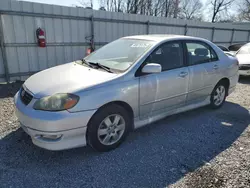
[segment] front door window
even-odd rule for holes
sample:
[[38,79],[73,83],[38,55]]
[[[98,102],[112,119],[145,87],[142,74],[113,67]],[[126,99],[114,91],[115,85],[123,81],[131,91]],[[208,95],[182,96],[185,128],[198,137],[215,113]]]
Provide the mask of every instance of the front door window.
[[182,67],[183,65],[183,53],[182,46],[180,42],[169,42],[164,44],[163,44],[156,49],[148,58],[146,61],[148,62],[146,63],[156,63],[161,65],[162,67],[162,71],[164,71]]

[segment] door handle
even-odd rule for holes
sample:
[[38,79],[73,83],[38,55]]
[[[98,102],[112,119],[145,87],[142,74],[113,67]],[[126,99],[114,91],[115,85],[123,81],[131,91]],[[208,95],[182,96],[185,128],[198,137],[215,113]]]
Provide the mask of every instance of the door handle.
[[181,72],[179,75],[179,77],[183,77],[183,78],[187,76],[189,74],[186,72]]
[[214,69],[218,69],[218,65],[216,63],[213,67]]

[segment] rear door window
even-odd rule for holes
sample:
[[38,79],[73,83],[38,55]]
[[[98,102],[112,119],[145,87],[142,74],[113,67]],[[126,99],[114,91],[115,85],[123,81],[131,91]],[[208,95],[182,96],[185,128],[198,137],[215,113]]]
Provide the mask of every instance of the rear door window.
[[193,65],[210,62],[217,61],[218,59],[218,57],[214,50],[208,45],[205,43],[197,41],[198,42],[186,42],[187,53],[187,57],[189,65]]

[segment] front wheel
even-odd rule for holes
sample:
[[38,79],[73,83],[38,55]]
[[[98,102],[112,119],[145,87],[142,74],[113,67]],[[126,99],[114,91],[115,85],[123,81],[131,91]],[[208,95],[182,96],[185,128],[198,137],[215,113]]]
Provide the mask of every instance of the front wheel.
[[224,104],[226,97],[227,93],[227,89],[228,89],[223,82],[219,83],[215,86],[215,87],[211,95],[210,102],[210,106],[215,109],[219,108]]
[[88,144],[93,148],[98,151],[108,151],[114,149],[120,145],[123,141],[127,135],[129,131],[129,127],[131,126],[131,118],[123,107],[116,105],[111,105],[103,108],[95,114],[93,118],[91,120],[88,126],[87,137]]

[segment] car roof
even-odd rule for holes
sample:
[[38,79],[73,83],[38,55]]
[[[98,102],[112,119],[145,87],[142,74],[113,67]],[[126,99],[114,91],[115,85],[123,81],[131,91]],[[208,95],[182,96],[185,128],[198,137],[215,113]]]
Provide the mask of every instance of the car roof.
[[159,42],[171,39],[195,39],[204,40],[204,39],[196,37],[180,35],[164,34],[152,34],[148,35],[139,35],[123,37],[123,38],[130,39],[148,40]]

